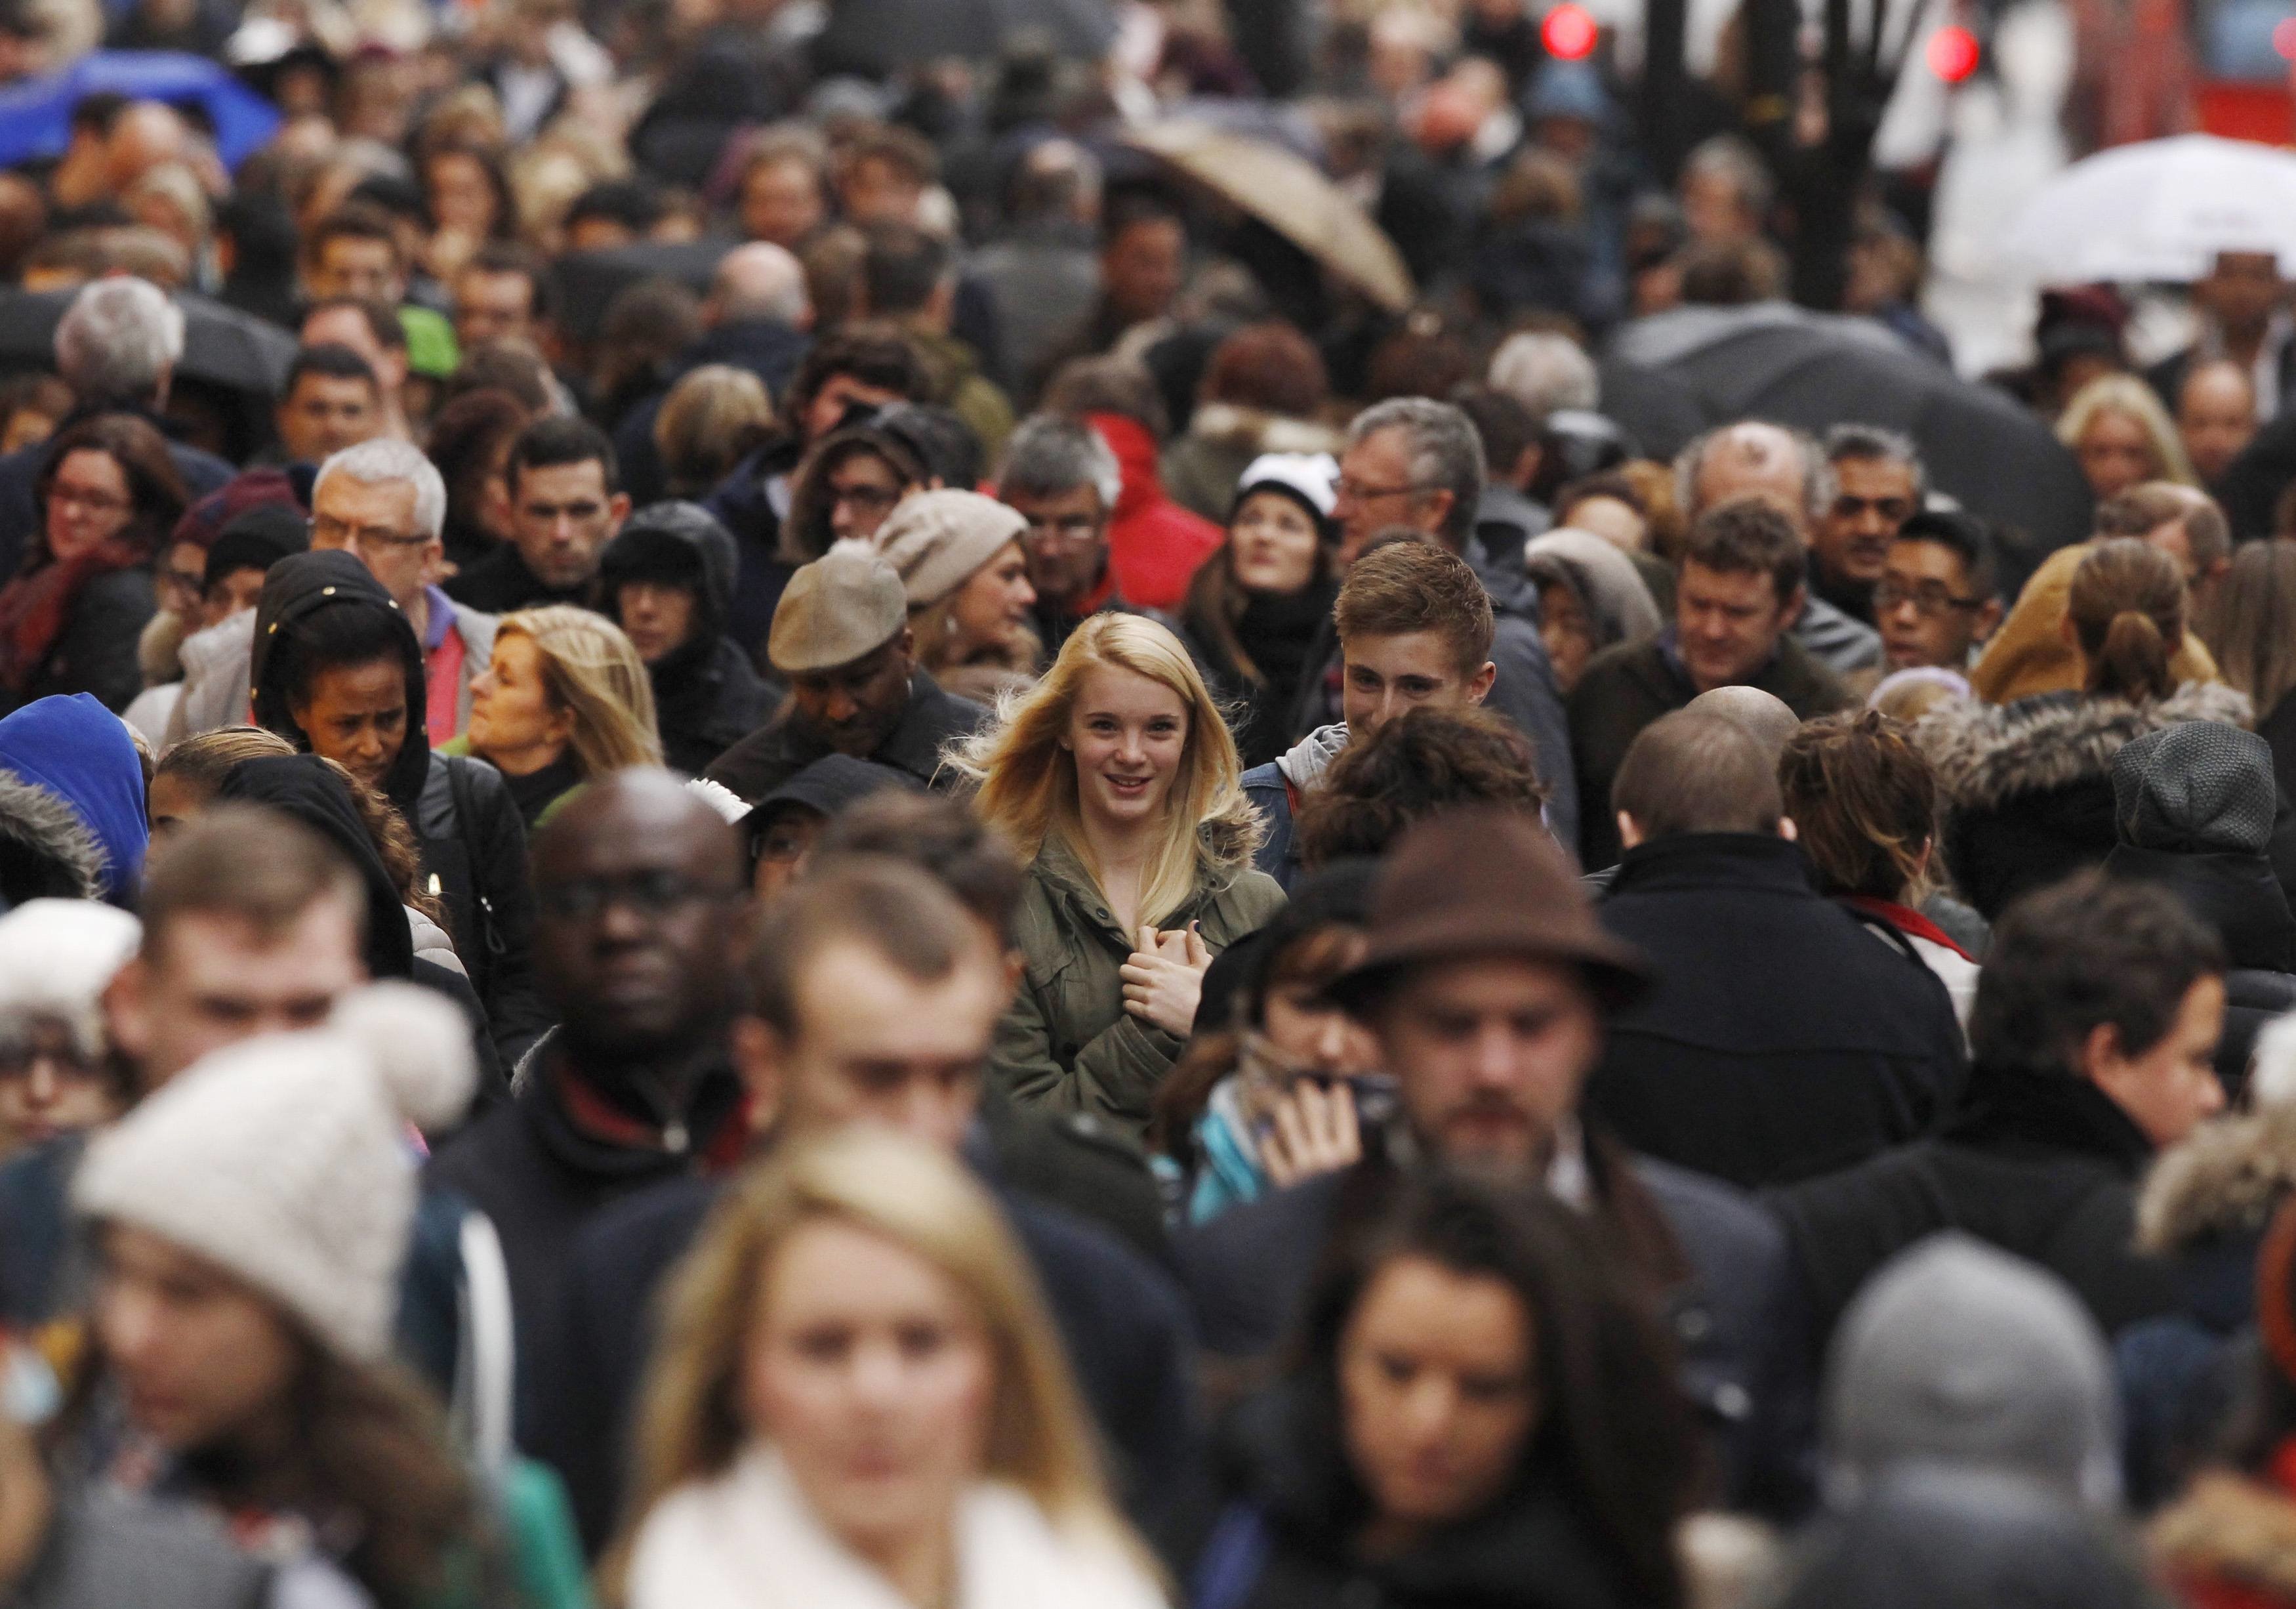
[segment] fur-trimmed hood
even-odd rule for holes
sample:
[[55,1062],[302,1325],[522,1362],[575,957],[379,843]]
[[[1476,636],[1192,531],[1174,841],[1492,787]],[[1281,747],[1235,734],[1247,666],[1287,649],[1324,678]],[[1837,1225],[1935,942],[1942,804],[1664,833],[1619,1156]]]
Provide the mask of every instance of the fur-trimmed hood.
[[2181,1499],[2160,1514],[2148,1528],[2147,1541],[2155,1563],[2171,1580],[2182,1583],[2217,1581],[2247,1588],[2280,1603],[2296,1599],[2296,1505],[2288,1495],[2256,1481],[2226,1471],[2212,1469],[2199,1475]]
[[2138,1197],[2136,1230],[2138,1250],[2152,1254],[2171,1254],[2218,1237],[2259,1235],[2273,1211],[2296,1185],[2296,1105],[2267,1104],[2252,1112],[2218,1118],[2200,1125],[2188,1137],[2161,1154],[2149,1171]]
[[1236,447],[1248,447],[1256,453],[1337,454],[1345,444],[1344,433],[1316,421],[1295,418],[1233,403],[1214,401],[1200,403],[1192,416],[1185,434]]
[[1942,801],[1950,811],[1993,809],[2021,794],[2049,791],[2088,779],[2109,777],[2112,759],[2128,741],[2184,721],[2218,721],[2245,729],[2253,726],[2253,709],[2247,696],[2218,683],[2185,683],[2164,700],[2140,705],[2116,698],[2066,694],[2044,695],[2000,707],[1966,702],[1941,708],[1923,719],[1915,729],[1916,740],[1936,771]]
[[106,856],[100,841],[68,801],[50,790],[0,770],[0,893],[12,904],[37,898],[94,899],[102,898]]

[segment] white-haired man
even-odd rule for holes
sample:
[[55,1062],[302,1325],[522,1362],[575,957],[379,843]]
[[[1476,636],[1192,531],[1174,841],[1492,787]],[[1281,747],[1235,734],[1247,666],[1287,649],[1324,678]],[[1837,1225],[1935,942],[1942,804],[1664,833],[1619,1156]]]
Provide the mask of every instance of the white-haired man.
[[439,472],[421,451],[406,442],[381,437],[337,452],[322,464],[313,488],[311,532],[314,549],[342,549],[359,558],[391,595],[423,645],[427,688],[427,728],[434,743],[461,733],[469,717],[472,683],[489,664],[497,619],[455,603],[437,586],[445,561],[442,536],[447,496]]
[[[74,408],[58,428],[99,414],[130,414],[143,418],[167,434],[172,427],[160,416],[184,342],[184,314],[163,291],[145,280],[119,275],[94,281],[81,289],[57,324],[53,341],[57,373],[72,392]],[[0,458],[0,575],[15,572],[27,533],[38,527],[34,490],[45,447],[35,445]],[[236,472],[226,460],[171,439],[169,455],[194,498],[223,486]]]

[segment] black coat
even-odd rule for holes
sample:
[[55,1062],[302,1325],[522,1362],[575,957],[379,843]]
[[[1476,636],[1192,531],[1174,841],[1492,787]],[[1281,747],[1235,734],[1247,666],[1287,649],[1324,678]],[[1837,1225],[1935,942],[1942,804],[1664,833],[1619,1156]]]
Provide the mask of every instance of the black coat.
[[482,557],[444,583],[444,589],[454,601],[480,612],[498,615],[529,608],[563,603],[594,608],[599,595],[594,578],[570,588],[554,588],[533,574],[513,544],[504,541],[495,544]]
[[[1811,1367],[1804,1350],[1807,1326],[1778,1226],[1736,1190],[1656,1161],[1636,1157],[1590,1134],[1587,1155],[1599,1216],[1622,1256],[1664,1290],[1681,1357],[1684,1389],[1719,1441],[1726,1500],[1774,1514],[1792,1513],[1806,1496],[1805,1451],[1811,1414]],[[1394,1176],[1374,1158],[1242,1204],[1177,1236],[1175,1247],[1203,1345],[1212,1353],[1236,1359],[1265,1359],[1275,1351],[1293,1326],[1317,1262],[1334,1235],[1374,1210]]]
[[1222,1609],[1630,1609],[1640,1602],[1578,1504],[1550,1478],[1512,1492],[1475,1521],[1440,1529],[1404,1552],[1372,1560],[1355,1548],[1360,1502],[1319,1448],[1333,1440],[1311,1394],[1294,1382],[1284,1382],[1244,1402],[1222,1437],[1222,1485],[1228,1502],[1198,1556],[1190,1584],[1194,1603]]
[[1337,589],[1335,584],[1318,580],[1293,596],[1251,596],[1233,628],[1237,642],[1258,672],[1256,679],[1222,646],[1218,631],[1192,606],[1183,613],[1179,634],[1216,697],[1236,710],[1231,723],[1242,766],[1247,769],[1273,760],[1290,746],[1292,712],[1297,704],[1323,623],[1328,620]]
[[2223,940],[2231,966],[2225,979],[2227,998],[2224,1030],[2216,1057],[2216,1069],[2229,1097],[2237,1097],[2245,1086],[2250,1058],[2263,1025],[2296,1006],[2296,922],[2270,861],[2261,855],[2187,854],[2118,844],[2103,861],[2107,874],[2156,882],[2169,888]]
[[79,586],[68,605],[62,628],[18,701],[20,706],[50,695],[89,692],[115,713],[123,710],[143,688],[138,637],[158,607],[151,570],[138,566],[90,577]]
[[567,1275],[578,1234],[603,1210],[656,1184],[693,1174],[739,1121],[740,1089],[729,1070],[718,1070],[701,1080],[676,1141],[580,1080],[545,1044],[512,1100],[486,1114],[434,1153],[424,1177],[430,1187],[454,1191],[488,1216],[500,1239],[511,1288],[517,1350],[517,1438],[530,1448],[552,1415],[563,1410],[548,1383],[566,1378],[561,1352]]
[[[1198,1441],[1193,1402],[1193,1343],[1185,1304],[1169,1276],[1096,1225],[1013,1186],[994,1142],[977,1128],[968,1155],[991,1184],[1038,1277],[1089,1408],[1115,1454],[1118,1486],[1135,1521],[1155,1533],[1192,1494]],[[548,1365],[562,1371],[536,1380],[533,1398],[549,1409],[537,1417],[531,1450],[558,1469],[566,1482],[586,1546],[594,1553],[610,1538],[622,1499],[628,1432],[656,1329],[656,1294],[726,1186],[724,1179],[682,1178],[656,1186],[602,1212],[572,1245],[558,1329],[563,1341]]]
[[1785,1226],[1819,1345],[1870,1275],[1897,1252],[1935,1232],[1954,1228],[2049,1269],[2066,1280],[2109,1335],[2128,1323],[2170,1309],[2177,1299],[2167,1266],[2132,1250],[2135,1187],[2154,1149],[2121,1108],[2084,1078],[1988,1070],[1974,1070],[1963,1105],[1942,1136],[1899,1149],[1844,1172],[1774,1193],[1766,1199]]
[[290,711],[281,643],[323,610],[355,608],[381,612],[395,624],[406,673],[406,732],[398,754],[382,780],[381,790],[413,828],[447,911],[455,943],[505,1063],[514,1063],[547,1026],[551,1016],[536,994],[532,967],[533,899],[528,875],[523,822],[501,774],[481,760],[438,755],[430,747],[425,723],[427,688],[420,642],[388,594],[357,556],[339,550],[293,554],[272,567],[260,596],[250,670],[256,721],[308,751],[311,746]]
[[1964,1071],[1964,1038],[1944,986],[1913,954],[1875,937],[1849,912],[1816,892],[1800,847],[1771,835],[1716,833],[1670,837],[1627,851],[1599,913],[1604,926],[1649,956],[1659,981],[1644,997],[1611,1021],[1604,1055],[1586,1089],[1586,1107],[1634,1150],[1751,1189],[1830,1172],[1925,1134],[1952,1104]]
[[[890,737],[866,758],[906,772],[928,786],[949,784],[939,760],[943,745],[972,733],[988,716],[984,707],[946,692],[921,668],[914,671],[906,709]],[[768,723],[721,755],[704,774],[753,805],[806,766],[832,751],[826,746],[792,727],[786,705]]]

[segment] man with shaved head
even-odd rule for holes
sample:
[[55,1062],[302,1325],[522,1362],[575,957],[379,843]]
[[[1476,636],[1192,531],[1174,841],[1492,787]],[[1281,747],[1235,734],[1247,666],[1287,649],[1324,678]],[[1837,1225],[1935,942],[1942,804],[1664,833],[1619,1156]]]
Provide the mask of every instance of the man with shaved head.
[[510,1274],[521,1380],[549,1368],[567,1261],[576,1235],[598,1211],[648,1186],[674,1177],[732,1165],[744,1146],[741,1092],[727,1040],[740,995],[738,960],[746,939],[745,869],[734,833],[714,810],[666,770],[638,769],[595,780],[569,800],[537,838],[531,858],[537,910],[534,948],[538,989],[560,1022],[520,1066],[512,1097],[439,1150],[429,1168],[431,1184],[457,1191],[484,1211],[499,1233]]

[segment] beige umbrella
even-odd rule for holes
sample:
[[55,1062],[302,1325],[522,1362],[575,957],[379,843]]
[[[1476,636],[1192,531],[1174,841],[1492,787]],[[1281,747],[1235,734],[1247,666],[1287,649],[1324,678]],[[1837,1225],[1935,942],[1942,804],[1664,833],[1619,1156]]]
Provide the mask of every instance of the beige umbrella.
[[1311,163],[1275,143],[1180,120],[1137,129],[1126,135],[1127,143],[1155,155],[1276,231],[1332,272],[1393,313],[1407,310],[1417,297],[1411,274],[1391,240],[1357,203]]

